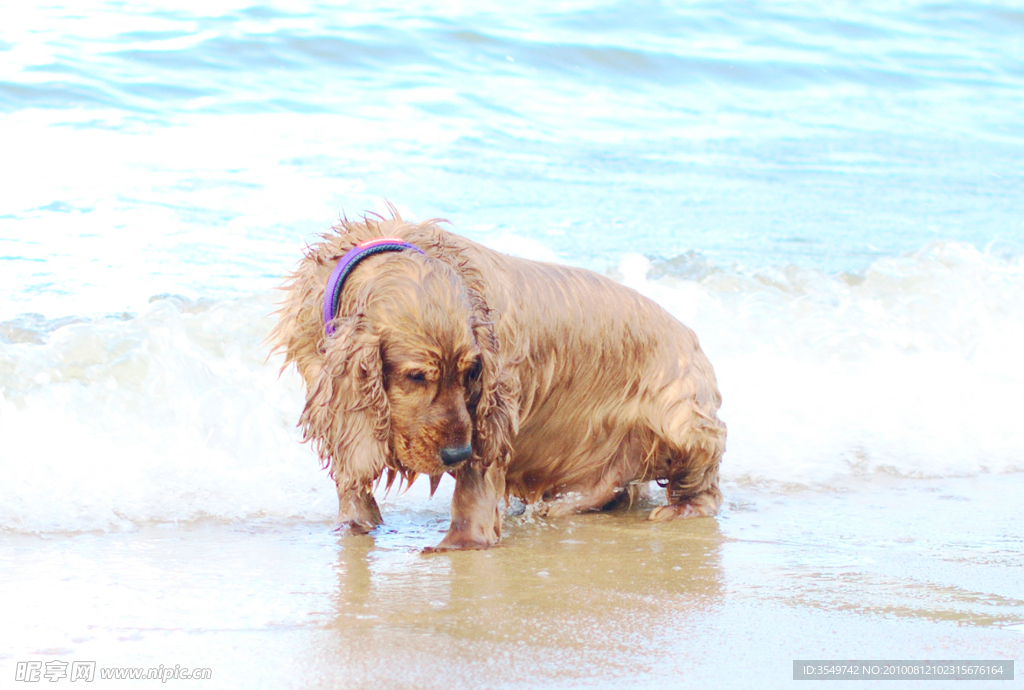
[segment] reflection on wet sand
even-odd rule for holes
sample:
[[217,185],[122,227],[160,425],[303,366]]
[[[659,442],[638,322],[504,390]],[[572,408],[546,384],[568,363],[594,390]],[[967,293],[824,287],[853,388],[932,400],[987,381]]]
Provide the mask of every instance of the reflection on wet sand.
[[542,688],[791,687],[793,659],[1024,659],[1024,597],[1021,592],[1024,474],[943,480],[874,478],[854,491],[766,490],[732,485],[720,516],[657,525],[645,522],[646,509],[553,519],[507,518],[502,543],[491,550],[423,555],[422,548],[437,543],[446,528],[445,500],[406,500],[385,506],[386,525],[369,536],[340,538],[323,522],[289,521],[156,525],[128,533],[48,535],[0,535],[0,678],[13,676],[16,661],[93,660],[110,667],[176,664],[214,669],[213,687],[279,688]]
[[685,622],[695,614],[713,611],[721,597],[721,549],[724,539],[715,520],[706,518],[665,525],[651,525],[640,512],[609,515],[584,515],[552,522],[509,521],[502,545],[490,550],[423,555],[405,538],[389,535],[339,539],[335,620],[329,625],[335,653],[351,659],[352,679],[368,682],[378,675],[396,681],[396,666],[409,665],[407,681],[437,672],[475,675],[491,664],[500,664],[502,683],[526,679],[536,673],[566,680],[588,678],[594,669],[615,667],[624,672],[644,661],[643,649],[658,644],[666,653],[699,633]]
[[1017,574],[1023,565],[1015,491],[1006,476],[949,482],[901,481],[861,487],[861,492],[808,492],[768,494],[735,486],[720,517],[652,526],[639,510],[547,520],[508,518],[502,543],[489,551],[422,554],[445,531],[444,515],[422,509],[391,513],[388,526],[371,537],[338,539],[334,607],[316,652],[332,683],[347,687],[602,687],[621,682],[633,687],[662,687],[670,678],[722,687],[777,687],[788,683],[794,658],[951,658],[1013,658],[1024,651],[1024,639],[1015,627],[1024,617]]

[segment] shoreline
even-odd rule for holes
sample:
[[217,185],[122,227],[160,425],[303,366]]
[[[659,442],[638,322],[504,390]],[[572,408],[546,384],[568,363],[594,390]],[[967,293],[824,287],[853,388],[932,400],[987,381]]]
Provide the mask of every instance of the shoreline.
[[959,479],[887,479],[851,492],[772,492],[732,484],[720,516],[652,526],[641,509],[549,520],[506,518],[503,543],[489,551],[424,555],[419,550],[439,539],[446,525],[446,498],[421,503],[415,494],[384,503],[386,525],[373,537],[338,538],[321,522],[283,521],[150,526],[123,533],[63,535],[0,535],[0,580],[6,623],[0,637],[0,677],[13,678],[17,661],[92,660],[102,667],[208,667],[214,671],[208,687],[531,687],[651,687],[705,682],[716,687],[784,687],[792,683],[792,662],[801,659],[1024,659],[1024,600],[1016,590],[1024,560],[1022,520],[1014,508],[1024,486],[1024,473]]

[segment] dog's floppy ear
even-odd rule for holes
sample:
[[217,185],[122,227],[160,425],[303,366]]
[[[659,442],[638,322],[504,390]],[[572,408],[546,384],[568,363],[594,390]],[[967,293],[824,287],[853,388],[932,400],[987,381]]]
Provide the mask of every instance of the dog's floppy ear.
[[389,454],[388,442],[390,425],[388,401],[384,389],[379,337],[361,316],[352,316],[336,321],[336,334],[325,341],[322,367],[308,388],[306,404],[300,420],[305,440],[311,442],[324,467],[328,467],[340,491],[350,488],[364,487],[381,475]]
[[482,365],[481,374],[481,395],[476,407],[475,420],[474,451],[486,467],[495,462],[505,467],[511,459],[512,440],[518,432],[518,380],[512,377],[508,368],[504,367],[499,351],[499,344],[495,334],[492,316],[481,295],[473,289],[467,289],[474,312],[473,333],[481,352]]

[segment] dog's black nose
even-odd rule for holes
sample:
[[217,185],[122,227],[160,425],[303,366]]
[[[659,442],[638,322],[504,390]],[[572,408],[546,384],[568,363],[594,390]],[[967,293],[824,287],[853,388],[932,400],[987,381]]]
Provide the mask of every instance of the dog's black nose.
[[446,465],[451,466],[468,459],[472,456],[472,448],[470,444],[461,447],[447,448],[441,448],[439,452],[442,462]]

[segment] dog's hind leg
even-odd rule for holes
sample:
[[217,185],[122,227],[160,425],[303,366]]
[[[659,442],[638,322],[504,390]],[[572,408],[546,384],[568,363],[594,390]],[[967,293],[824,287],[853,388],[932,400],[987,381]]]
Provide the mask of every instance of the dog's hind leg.
[[664,459],[657,463],[653,478],[666,489],[667,505],[654,509],[647,518],[652,521],[666,521],[670,519],[716,515],[722,501],[722,495],[718,485],[720,461],[725,450],[726,428],[712,410],[702,411],[695,406],[687,406],[675,431],[662,437]]
[[[611,509],[627,501],[631,505],[635,499],[637,492],[628,482],[637,476],[639,462],[622,460],[607,468],[604,473],[593,485],[574,488],[538,504],[536,508],[536,514],[543,517],[556,517],[576,513]],[[636,457],[636,453],[627,451],[623,457],[630,458]]]
[[562,466],[571,468],[572,472],[564,472],[557,478],[554,489],[544,489],[544,500],[536,504],[533,514],[544,517],[556,517],[576,513],[613,509],[624,504],[632,505],[639,494],[639,486],[631,483],[642,478],[645,464],[645,440],[636,433],[626,433],[577,447],[576,454],[563,461]]
[[694,495],[684,495],[670,479],[666,491],[669,501],[667,505],[655,508],[648,516],[648,520],[659,522],[680,518],[710,516],[715,515],[721,504],[722,496],[716,483],[705,490]]
[[350,487],[345,489],[338,485],[339,507],[338,519],[333,530],[348,534],[365,534],[383,522],[378,506],[373,495],[371,485]]
[[601,510],[610,504],[617,502],[621,489],[618,482],[602,480],[599,484],[587,490],[573,490],[560,494],[549,500],[544,501],[538,504],[535,510],[535,514],[542,517],[555,517],[584,512]]
[[484,549],[496,544],[500,538],[502,514],[500,507],[505,491],[505,469],[496,463],[490,465],[486,470],[467,463],[455,473],[456,485],[452,500],[450,526],[446,535],[438,546],[426,549],[427,552],[457,549]]
[[724,447],[724,429],[721,442],[715,439],[710,443],[701,444],[686,454],[670,457],[665,464],[665,476],[658,478],[658,484],[666,488],[667,505],[656,508],[649,514],[648,519],[652,521],[666,521],[678,518],[709,516],[715,515],[722,502],[722,495],[718,485],[718,467]]

